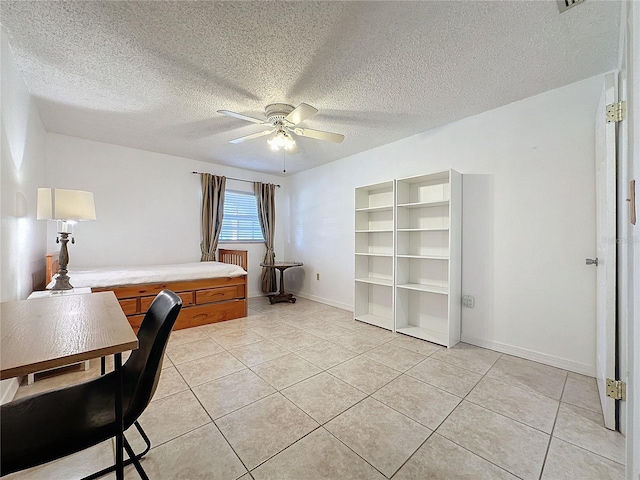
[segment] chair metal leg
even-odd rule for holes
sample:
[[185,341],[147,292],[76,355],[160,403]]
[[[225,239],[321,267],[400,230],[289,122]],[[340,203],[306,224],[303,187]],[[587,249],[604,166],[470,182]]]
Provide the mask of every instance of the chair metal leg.
[[[139,460],[147,454],[151,448],[151,444],[150,440],[140,425],[137,421],[134,424],[146,444],[146,448],[141,453],[137,454],[134,453],[125,437],[125,448],[130,458],[124,460],[124,465],[125,467],[133,463],[143,480],[149,479],[140,472],[136,463],[141,466]],[[115,464],[100,471],[83,478],[80,480],[95,480],[107,474],[115,471],[116,467]]]
[[114,356],[114,370],[116,379],[115,386],[115,423],[117,430],[115,438],[116,442],[116,451],[115,449],[116,463],[116,480],[124,480],[124,432],[123,409],[123,385],[122,362],[122,354],[117,352]]
[[132,448],[126,438],[124,440],[124,447],[128,454],[135,468],[142,480],[150,480],[140,463],[139,459],[137,459],[135,454]]

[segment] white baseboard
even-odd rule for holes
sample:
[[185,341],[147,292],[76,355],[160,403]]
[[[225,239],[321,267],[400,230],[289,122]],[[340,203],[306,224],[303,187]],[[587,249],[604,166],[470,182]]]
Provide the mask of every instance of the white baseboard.
[[503,353],[552,366],[576,373],[593,377],[595,377],[596,373],[595,366],[589,365],[559,357],[542,353],[519,347],[489,340],[466,336],[463,333],[461,341],[477,346],[487,348],[498,352]]
[[297,292],[293,295],[309,300],[321,303],[352,312],[353,312],[353,306],[351,305],[345,304],[321,297],[300,292]]
[[[321,297],[298,292],[286,292],[288,293],[292,293],[294,296],[321,303],[338,308],[353,312],[353,306],[351,305],[345,304],[331,300]],[[261,292],[256,292],[254,293],[249,293],[249,298],[254,298],[267,296]]]
[[0,404],[4,404],[12,401],[18,389],[20,382],[18,378],[13,378],[2,381],[0,387],[1,395],[0,400]]

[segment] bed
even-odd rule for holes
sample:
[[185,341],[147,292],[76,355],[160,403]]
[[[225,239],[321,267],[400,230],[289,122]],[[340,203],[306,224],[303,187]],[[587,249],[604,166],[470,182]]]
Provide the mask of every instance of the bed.
[[[137,332],[144,316],[156,294],[163,289],[172,290],[182,298],[183,306],[174,327],[175,330],[239,318],[247,316],[247,268],[248,264],[247,251],[218,249],[219,262],[198,262],[191,264],[166,265],[143,267],[125,267],[70,270],[69,274],[73,287],[91,287],[92,292],[113,291],[117,298],[133,329]],[[58,253],[46,255],[46,278],[49,283],[58,270]]]

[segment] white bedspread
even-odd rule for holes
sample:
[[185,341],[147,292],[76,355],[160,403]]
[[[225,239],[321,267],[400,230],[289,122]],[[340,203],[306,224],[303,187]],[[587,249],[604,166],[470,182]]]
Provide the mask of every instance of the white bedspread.
[[[68,274],[70,278],[70,283],[75,287],[91,287],[96,288],[123,285],[194,280],[209,278],[239,277],[248,274],[245,270],[236,265],[211,261],[213,262],[200,262],[170,265],[111,267],[69,270]],[[46,288],[50,288],[55,284],[53,280]]]

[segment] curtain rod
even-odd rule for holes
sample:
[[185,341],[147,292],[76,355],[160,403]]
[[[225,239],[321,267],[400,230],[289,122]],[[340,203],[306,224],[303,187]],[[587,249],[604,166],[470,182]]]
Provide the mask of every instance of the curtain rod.
[[[231,177],[226,177],[227,179],[244,182],[251,183],[255,183],[254,181],[250,181],[248,180]],[[205,172],[199,172],[193,171],[192,174],[201,174]],[[279,188],[281,187],[281,185],[277,184],[274,185]]]

